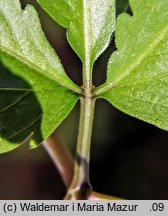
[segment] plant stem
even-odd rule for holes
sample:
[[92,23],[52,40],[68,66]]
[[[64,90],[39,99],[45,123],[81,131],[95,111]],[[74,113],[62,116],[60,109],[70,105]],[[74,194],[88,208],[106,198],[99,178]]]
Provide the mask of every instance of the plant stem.
[[[42,143],[43,146],[53,161],[61,176],[64,182],[66,187],[68,188],[73,175],[73,159],[66,145],[59,139],[57,134],[53,133],[49,138]],[[118,200],[122,198],[111,196],[110,196],[92,191],[92,192],[88,194],[87,199],[88,200]]]
[[73,176],[73,165],[74,163],[73,158],[65,144],[59,139],[57,134],[53,133],[47,140],[43,141],[42,144],[45,149],[49,155],[56,167],[59,172],[66,187],[69,187],[71,181]]
[[111,83],[107,83],[109,84],[105,83],[100,86],[95,88],[93,94],[93,96],[99,96],[99,95],[104,93],[108,91],[114,87],[115,86]]
[[92,131],[93,119],[94,113],[95,99],[85,96],[86,97],[81,97],[80,102],[81,100],[81,106],[80,117],[79,128],[77,146],[77,153],[75,162],[74,175],[71,185],[65,198],[66,199],[85,199],[86,196],[87,198],[87,193],[91,191],[92,188],[90,182],[89,175],[89,171],[90,151],[91,137]]
[[88,190],[90,192],[92,188],[90,183],[89,176],[89,169],[90,153],[90,149],[92,129],[94,112],[95,100],[92,96],[92,87],[93,89],[92,80],[92,67],[90,51],[90,41],[88,36],[89,34],[89,22],[88,15],[87,0],[84,0],[83,3],[84,14],[83,18],[84,32],[84,51],[83,74],[83,83],[81,97],[80,99],[81,105],[80,117],[79,128],[77,146],[77,153],[75,162],[74,175],[73,179],[65,199],[86,199]]

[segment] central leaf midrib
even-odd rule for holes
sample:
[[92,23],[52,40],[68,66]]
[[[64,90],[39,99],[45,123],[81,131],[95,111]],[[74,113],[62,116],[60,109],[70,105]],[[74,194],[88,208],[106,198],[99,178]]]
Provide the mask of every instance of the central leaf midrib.
[[86,86],[88,86],[90,81],[89,79],[90,77],[90,46],[89,29],[89,22],[88,18],[89,18],[87,7],[88,4],[89,6],[88,0],[83,0],[83,22],[84,30],[83,28],[84,32],[84,54],[85,58],[84,61],[85,61],[84,63],[85,71],[82,72],[86,74],[82,74],[85,76],[86,76]]
[[[64,87],[65,86],[61,84],[63,83],[58,81],[59,80],[54,79],[54,77],[52,78],[47,74],[49,73],[43,73],[48,71],[44,70],[43,70],[38,66],[31,62],[27,59],[23,58],[19,55],[16,53],[14,53],[10,50],[2,46],[0,46],[2,50],[3,51],[12,57],[16,59],[27,66],[28,66],[32,69],[44,76],[50,80]],[[69,87],[67,86],[66,86],[67,88]]]

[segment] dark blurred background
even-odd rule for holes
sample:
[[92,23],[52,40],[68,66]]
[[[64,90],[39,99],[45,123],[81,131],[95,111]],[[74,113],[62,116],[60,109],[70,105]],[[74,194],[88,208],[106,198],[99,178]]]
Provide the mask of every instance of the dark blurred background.
[[[90,170],[91,180],[94,190],[105,194],[118,196],[128,199],[168,199],[168,133],[153,126],[126,115],[117,110],[106,101],[100,100],[96,104],[95,116],[92,141]],[[42,146],[34,150],[30,150],[26,144],[11,152],[0,156],[0,199],[62,199],[66,191],[65,187],[57,170]],[[81,74],[82,66],[78,57],[67,43],[65,30],[55,23],[41,8],[34,0],[21,0],[23,9],[27,3],[31,3],[37,8],[43,29],[48,39],[60,57],[66,71],[76,84],[81,85]],[[69,116],[59,127],[56,131],[56,134],[68,147],[74,156],[75,149],[79,115],[79,103]],[[95,86],[99,85],[105,81],[106,74],[105,74],[107,62],[109,57],[114,50],[114,40],[101,57],[97,61],[94,67],[94,74],[93,79]]]

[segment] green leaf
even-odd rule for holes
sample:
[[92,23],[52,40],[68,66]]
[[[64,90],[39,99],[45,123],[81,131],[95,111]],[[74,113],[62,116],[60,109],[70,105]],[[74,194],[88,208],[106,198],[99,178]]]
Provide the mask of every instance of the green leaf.
[[49,44],[45,37],[40,24],[38,16],[35,10],[32,6],[28,5],[23,12],[21,8],[19,0],[0,0],[0,46],[1,50],[10,55],[14,57],[41,75],[43,75],[52,80],[55,81],[61,85],[78,92],[78,87],[70,80],[64,71],[59,59],[52,48]]
[[129,1],[127,0],[116,0],[116,15],[118,15],[126,11],[129,5]]
[[115,0],[74,0],[70,1],[66,0],[37,0],[41,5],[54,20],[67,29],[67,34],[68,40],[72,47],[81,59],[84,64],[87,61],[91,68],[97,58],[107,47],[110,41],[113,32],[115,27]]
[[59,85],[55,82],[47,78],[43,75],[39,75],[34,71],[19,61],[8,55],[4,53],[1,53],[1,58],[10,71],[14,71],[11,73],[3,68],[1,63],[0,78],[0,153],[5,152],[13,149],[20,145],[24,140],[31,139],[30,142],[31,146],[35,147],[36,146],[50,135],[56,128],[65,118],[70,112],[78,99],[78,96],[69,90]]
[[[57,56],[47,41],[41,28],[37,14],[32,6],[27,6],[25,10],[22,11],[18,0],[0,0],[0,60],[1,58],[0,67],[0,153],[6,152],[15,148],[26,140],[29,141],[32,147],[36,146],[50,135],[56,128],[66,117],[71,111],[79,97],[77,94],[70,90],[79,91],[79,89],[67,76]],[[64,86],[69,88],[62,87]]]
[[118,50],[111,56],[108,67],[107,81],[105,85],[99,88],[98,92],[104,92],[111,88],[112,89],[100,96],[106,99],[115,106],[122,111],[159,127],[168,131],[168,0],[162,0],[161,1],[155,0],[148,1],[140,0],[131,0],[130,3],[133,13],[132,17],[127,14],[122,14],[118,17],[116,29],[116,45]]

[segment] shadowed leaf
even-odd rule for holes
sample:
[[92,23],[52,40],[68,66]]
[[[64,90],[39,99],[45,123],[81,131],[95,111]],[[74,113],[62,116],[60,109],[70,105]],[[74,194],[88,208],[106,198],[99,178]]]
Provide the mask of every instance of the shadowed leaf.
[[78,99],[78,95],[74,94],[70,89],[78,91],[79,89],[67,76],[56,54],[47,41],[41,29],[40,23],[35,9],[31,6],[27,6],[23,12],[21,8],[19,0],[0,0],[0,56],[1,60],[0,81],[0,153],[14,149],[26,139],[30,141],[31,146],[35,147],[35,146],[48,137],[70,112]]

